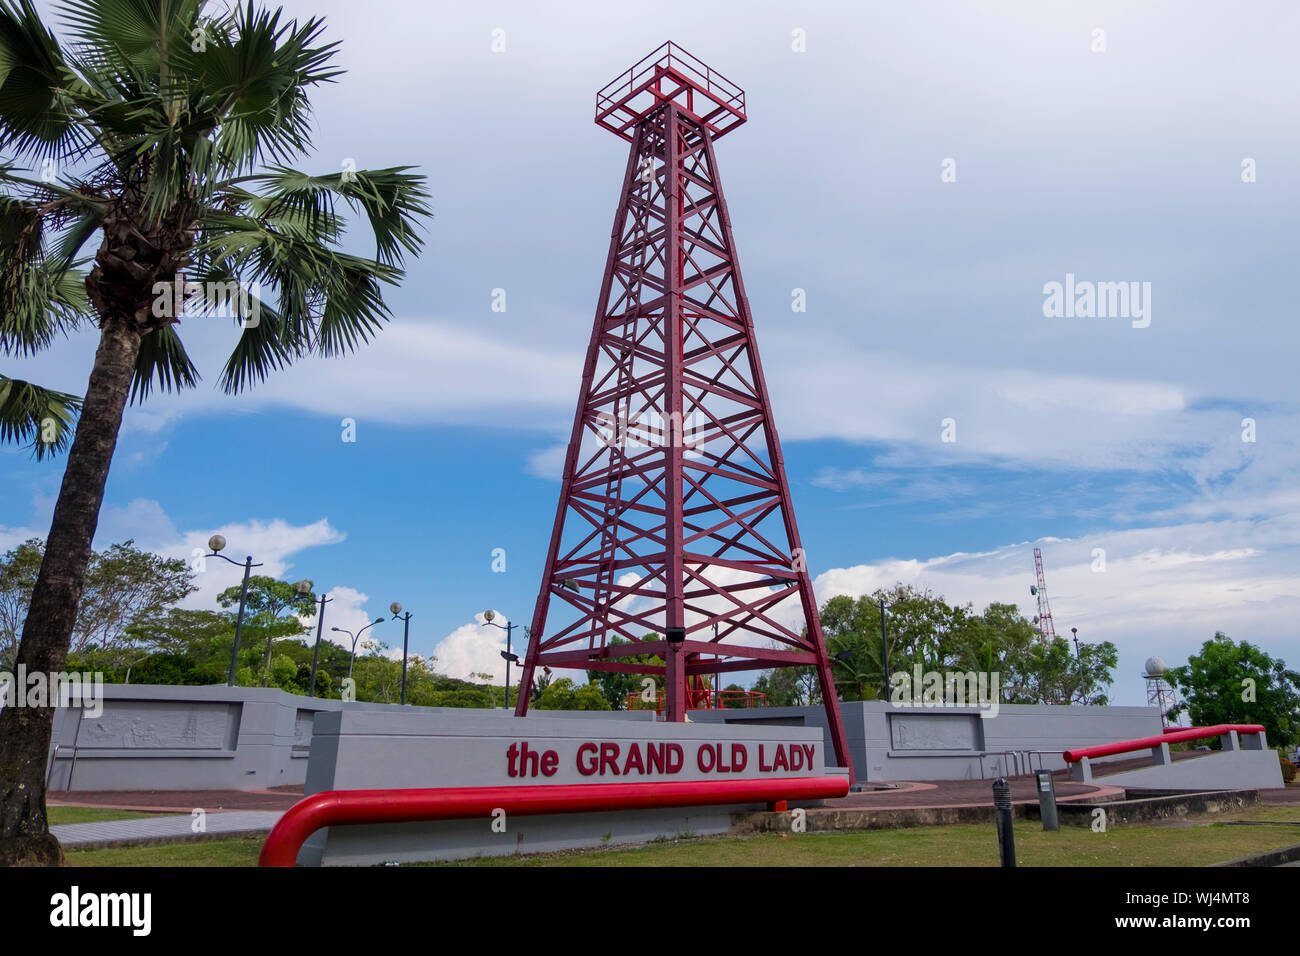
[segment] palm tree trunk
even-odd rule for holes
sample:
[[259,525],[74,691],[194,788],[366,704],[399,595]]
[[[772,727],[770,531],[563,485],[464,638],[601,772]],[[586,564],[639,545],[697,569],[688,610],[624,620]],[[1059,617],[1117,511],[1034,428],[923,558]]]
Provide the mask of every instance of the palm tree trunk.
[[[56,505],[43,560],[28,609],[15,665],[26,665],[27,674],[44,673],[49,680],[64,667],[84,585],[104,490],[141,342],[141,333],[123,323],[105,323]],[[53,707],[28,707],[19,705],[0,710],[0,866],[62,864],[64,854],[56,838],[49,833],[45,805],[45,779],[52,733]],[[18,687],[16,704],[21,704],[24,688]]]

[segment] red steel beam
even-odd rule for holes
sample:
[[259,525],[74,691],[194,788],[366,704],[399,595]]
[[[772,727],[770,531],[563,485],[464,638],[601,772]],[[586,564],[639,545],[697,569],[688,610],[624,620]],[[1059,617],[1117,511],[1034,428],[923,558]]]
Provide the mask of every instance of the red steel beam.
[[330,826],[433,821],[491,816],[497,808],[514,815],[529,815],[611,811],[835,798],[847,795],[849,783],[843,775],[823,777],[635,783],[326,791],[303,798],[286,812],[269,833],[259,857],[260,867],[293,867],[304,842],[319,829]]
[[1233,731],[1243,734],[1264,732],[1265,727],[1257,724],[1224,724],[1200,728],[1185,728],[1163,733],[1161,735],[1127,741],[1082,748],[1063,752],[1063,758],[1068,763],[1076,762],[1084,758],[1094,758],[1132,752],[1157,747],[1161,744],[1187,741],[1226,735]]

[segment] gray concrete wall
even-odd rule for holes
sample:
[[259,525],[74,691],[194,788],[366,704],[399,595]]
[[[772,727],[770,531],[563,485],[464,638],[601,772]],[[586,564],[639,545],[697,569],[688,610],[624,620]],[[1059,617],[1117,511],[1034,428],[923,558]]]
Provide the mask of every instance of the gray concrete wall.
[[[1162,728],[1157,707],[1098,707],[1000,704],[996,716],[983,717],[976,707],[901,707],[884,701],[842,702],[840,706],[857,781],[975,779],[1025,771],[1027,766],[1063,769],[1063,750],[1160,734]],[[700,711],[691,711],[693,722],[722,722],[737,725],[753,723],[816,727],[823,731],[827,753],[833,754],[824,709],[820,706]]]
[[[307,698],[271,688],[104,685],[104,713],[93,719],[76,707],[56,709],[50,782],[52,789],[98,790],[199,789],[256,789],[306,783],[313,720],[318,713],[408,713],[472,715],[475,720],[510,720],[508,711],[408,707]],[[874,701],[844,703],[842,710],[858,780],[968,779],[1013,772],[1023,768],[1001,751],[1048,751],[1028,759],[1035,766],[1061,767],[1061,750],[1160,733],[1156,708],[1002,705],[997,716],[982,720],[974,708],[916,709]],[[692,711],[690,720],[703,725],[818,728],[823,734],[825,753],[831,753],[822,707]],[[654,724],[653,711],[601,713],[601,719]],[[591,712],[534,712],[527,720],[586,720]]]
[[[50,789],[97,790],[263,789],[278,785],[304,785],[315,714],[341,711],[378,712],[465,713],[459,708],[431,708],[310,698],[271,688],[153,685],[103,685],[103,714],[91,718],[79,706],[55,709],[49,776]],[[652,711],[615,714],[614,719],[652,721]],[[513,715],[503,709],[474,711],[488,719],[504,720]]]
[[[466,710],[451,714],[335,712],[317,716],[307,779],[307,793],[329,790],[447,787],[493,787],[819,776],[826,773],[821,733],[815,729],[772,726],[728,727],[702,723],[673,724],[627,719],[625,715],[545,712],[521,721],[495,719],[487,712]],[[510,817],[508,813],[495,830],[490,816],[470,820],[338,827],[318,832],[304,847],[298,861],[308,865],[350,865],[473,857],[645,841],[682,835],[727,832],[731,813],[755,809],[754,805]],[[523,774],[510,775],[510,748],[525,744],[536,754],[554,753],[549,775],[542,760]],[[649,768],[649,749],[671,745],[680,748],[681,768],[671,773]],[[718,747],[727,758],[725,773],[699,756]],[[596,765],[596,754],[608,744],[618,748],[618,762]],[[778,751],[792,759],[798,750],[799,766],[779,766]],[[739,747],[746,755],[741,769],[732,747]],[[637,758],[629,770],[629,758],[635,747]]]

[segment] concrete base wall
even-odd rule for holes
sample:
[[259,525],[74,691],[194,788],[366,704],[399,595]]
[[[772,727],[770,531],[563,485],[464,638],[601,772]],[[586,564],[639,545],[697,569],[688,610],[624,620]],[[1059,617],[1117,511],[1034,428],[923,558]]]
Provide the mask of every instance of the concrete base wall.
[[[978,707],[900,707],[884,701],[842,702],[841,709],[857,781],[977,779],[1029,772],[1040,767],[1064,769],[1063,750],[1161,734],[1161,723],[1157,707],[1101,707],[1000,704],[995,716],[982,717]],[[821,706],[731,710],[691,711],[693,722],[722,722],[732,725],[779,725],[817,727],[823,731],[827,753],[833,754],[824,710]]]
[[[56,709],[49,780],[53,790],[252,789],[305,784],[315,716],[329,713],[368,713],[474,715],[474,719],[514,720],[509,711],[406,707],[308,698],[269,688],[105,685],[102,715],[91,719],[77,707]],[[1060,754],[1065,749],[1159,734],[1160,722],[1156,708],[1002,705],[996,717],[981,718],[976,708],[911,709],[874,701],[841,704],[858,781],[974,779],[1024,771],[1029,766],[1063,767]],[[822,731],[824,752],[832,754],[822,707],[691,711],[694,724],[760,728],[799,727]],[[600,713],[600,720],[655,724],[652,711]],[[527,719],[592,719],[592,712],[535,712]]]
[[[55,709],[48,779],[51,790],[116,790],[263,789],[277,786],[305,784],[314,717],[320,713],[343,712],[461,714],[463,709],[418,707],[309,698],[272,688],[152,685],[104,685],[101,715],[90,717],[79,706]],[[651,711],[614,714],[612,719],[652,722]],[[513,714],[503,709],[476,711],[488,719],[509,720]]]
[[[1099,807],[1103,812],[1106,828],[1122,825],[1141,825],[1159,821],[1183,819],[1190,816],[1221,814],[1259,805],[1259,793],[1253,789],[1219,790],[1206,792],[1170,793],[1142,798],[1097,802],[1074,801],[1057,803],[1058,820],[1063,825],[1091,828],[1102,815],[1095,812]],[[1042,820],[1038,805],[1029,805],[1027,809],[1029,818]]]
[[[500,720],[472,710],[452,715],[331,713],[317,717],[306,791],[444,787],[497,787],[753,779],[834,775],[824,767],[821,734],[814,729],[779,727],[724,727],[708,724],[631,721],[604,714],[550,713],[521,720]],[[761,809],[757,804],[535,816],[509,815],[440,822],[345,826],[320,831],[307,841],[298,859],[304,865],[350,865],[449,859],[639,842],[684,835],[728,832],[732,813]],[[668,773],[650,764],[649,751],[669,747],[680,750],[680,766]],[[524,743],[532,754],[553,754],[553,759],[526,765],[519,755]],[[701,757],[704,750],[727,755],[725,770]],[[779,767],[777,752],[790,755],[793,766]],[[607,763],[598,758],[607,752],[618,757]]]

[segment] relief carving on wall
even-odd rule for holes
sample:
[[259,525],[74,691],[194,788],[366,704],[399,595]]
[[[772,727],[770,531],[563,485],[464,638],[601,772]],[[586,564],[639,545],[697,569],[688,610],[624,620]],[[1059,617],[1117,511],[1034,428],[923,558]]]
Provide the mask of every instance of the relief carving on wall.
[[224,704],[196,708],[192,705],[183,709],[170,705],[152,706],[108,701],[103,714],[99,718],[82,722],[76,746],[83,748],[144,749],[221,749],[226,748],[230,718],[229,708]]

